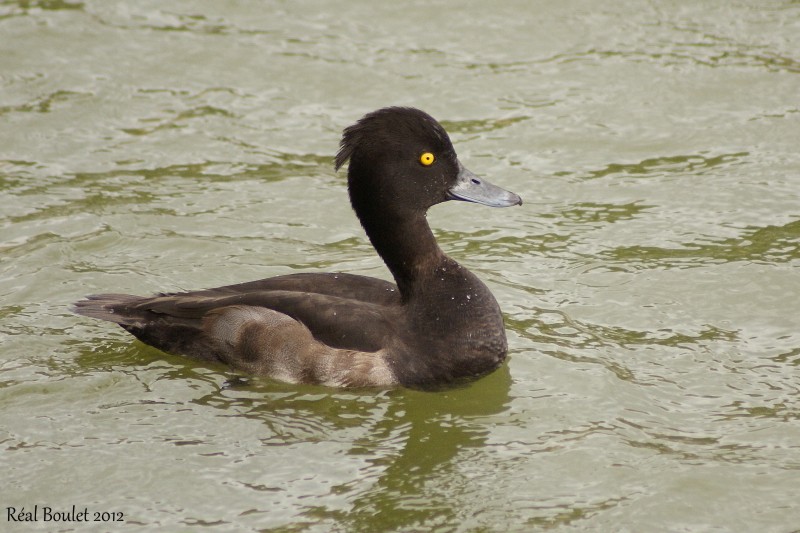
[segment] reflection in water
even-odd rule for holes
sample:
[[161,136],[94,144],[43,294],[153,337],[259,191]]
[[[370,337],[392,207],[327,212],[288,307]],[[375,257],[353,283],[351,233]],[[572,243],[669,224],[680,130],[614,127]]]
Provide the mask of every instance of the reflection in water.
[[[269,429],[271,435],[261,440],[266,447],[313,441],[339,440],[338,434],[357,427],[363,436],[352,441],[347,454],[364,457],[366,465],[355,478],[338,484],[331,489],[333,493],[346,496],[350,506],[347,511],[314,504],[303,513],[309,520],[332,519],[347,530],[368,532],[407,527],[427,529],[437,524],[448,523],[462,511],[448,494],[434,494],[427,489],[432,481],[450,480],[446,485],[456,487],[473,482],[459,474],[459,458],[464,450],[482,448],[491,429],[480,422],[479,418],[501,413],[508,407],[511,381],[508,365],[482,379],[457,388],[433,392],[399,389],[382,392],[368,390],[343,392],[319,387],[300,387],[248,378],[232,378],[223,390],[198,399],[194,402],[263,422]],[[342,435],[345,442],[351,437]]]
[[460,452],[468,448],[479,448],[484,445],[490,429],[470,419],[501,413],[509,403],[510,375],[507,363],[488,377],[461,388],[433,393],[413,391],[397,391],[394,404],[387,417],[378,422],[378,434],[391,434],[399,426],[406,426],[405,442],[400,451],[393,456],[376,458],[379,463],[386,465],[372,487],[353,499],[353,509],[342,520],[348,530],[369,532],[411,526],[427,530],[434,525],[450,523],[462,512],[448,494],[433,494],[426,490],[426,485],[434,478],[445,478],[455,486],[471,482],[459,475],[458,463]]
[[[217,416],[241,418],[259,422],[266,431],[249,430],[261,443],[259,465],[283,448],[335,442],[341,450],[327,459],[333,464],[342,460],[337,454],[362,458],[363,466],[349,479],[339,479],[329,492],[334,501],[345,497],[348,507],[324,505],[325,497],[307,507],[296,520],[333,521],[345,530],[369,532],[408,528],[424,530],[456,520],[464,513],[457,495],[469,485],[486,481],[464,477],[462,460],[475,461],[473,450],[484,449],[492,428],[483,419],[505,412],[510,402],[511,375],[507,363],[485,378],[453,388],[429,392],[404,389],[344,391],[316,386],[299,386],[258,378],[233,375],[225,378],[213,368],[181,357],[166,355],[138,342],[129,343],[124,337],[119,343],[99,340],[86,343],[71,374],[75,377],[106,373],[110,370],[129,376],[141,386],[141,399],[127,407],[159,405],[168,411],[182,411],[188,416],[195,406],[220,412]],[[214,447],[213,436],[205,433],[215,428],[193,428],[190,436],[164,428],[163,441],[179,446]],[[197,390],[187,401],[157,393],[157,384],[180,381],[191,385],[188,390]],[[279,494],[296,489],[273,482],[257,483],[242,477],[241,486],[258,492]],[[296,475],[300,479],[316,474],[298,464]],[[118,403],[101,409],[126,409],[126,405]],[[456,493],[442,492],[443,485]],[[171,394],[180,394],[173,387]]]

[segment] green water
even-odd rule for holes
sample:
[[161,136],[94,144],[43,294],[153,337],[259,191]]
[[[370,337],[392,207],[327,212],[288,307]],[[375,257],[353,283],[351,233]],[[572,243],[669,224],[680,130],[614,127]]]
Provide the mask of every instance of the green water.
[[[412,2],[18,1],[0,1],[0,529],[6,531],[466,531],[800,532],[800,5],[797,1],[611,2]],[[69,303],[94,292],[149,293],[216,286],[298,271],[343,271],[387,277],[349,209],[343,173],[331,169],[341,130],[366,112],[387,105],[419,106],[444,122],[466,167],[525,198],[522,208],[496,210],[461,203],[438,206],[428,216],[444,250],[486,280],[506,314],[511,358],[498,372],[467,386],[441,392],[332,390],[248,379],[147,348],[114,326],[70,314]],[[41,508],[70,509],[122,514],[124,522],[44,522]],[[10,523],[7,507],[32,509],[40,506],[36,523]]]

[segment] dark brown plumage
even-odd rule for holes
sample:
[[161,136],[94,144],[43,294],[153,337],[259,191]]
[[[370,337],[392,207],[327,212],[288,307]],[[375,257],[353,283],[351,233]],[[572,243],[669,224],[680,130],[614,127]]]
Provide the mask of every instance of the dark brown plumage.
[[462,166],[444,129],[431,116],[412,108],[386,108],[368,114],[344,132],[336,162],[337,169],[349,160],[348,187],[352,206],[374,247],[388,266],[397,284],[353,274],[314,273],[289,275],[212,289],[147,297],[113,294],[94,295],[75,304],[76,313],[117,323],[144,342],[165,351],[207,361],[219,361],[243,371],[291,382],[318,383],[333,386],[433,386],[487,373],[499,366],[508,351],[502,317],[494,297],[480,280],[441,251],[424,217],[429,207],[452,198],[500,207],[521,204],[519,197],[483,181]]

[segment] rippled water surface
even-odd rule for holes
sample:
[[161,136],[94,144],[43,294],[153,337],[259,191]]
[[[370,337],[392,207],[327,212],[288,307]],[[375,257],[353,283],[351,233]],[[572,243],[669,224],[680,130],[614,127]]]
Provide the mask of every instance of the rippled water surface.
[[[797,1],[611,2],[277,2],[17,0],[0,2],[0,467],[0,530],[115,531],[121,524],[10,523],[6,509],[32,506],[123,513],[126,529],[146,531],[354,531],[800,531],[800,5]],[[148,349],[114,326],[70,314],[69,303],[95,292],[148,293],[215,286],[298,271],[344,271],[387,277],[348,206],[343,173],[333,173],[332,162],[341,130],[369,110],[395,104],[419,106],[444,122],[466,167],[524,196],[524,207],[500,210],[465,204],[437,206],[428,216],[444,249],[488,282],[503,309],[509,333],[510,361],[496,373],[467,386],[445,391],[341,391],[251,379]]]

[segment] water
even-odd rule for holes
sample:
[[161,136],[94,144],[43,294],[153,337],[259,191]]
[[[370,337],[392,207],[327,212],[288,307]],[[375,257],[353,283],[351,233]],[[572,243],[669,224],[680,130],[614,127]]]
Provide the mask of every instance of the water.
[[[800,531],[800,157],[800,4],[796,2],[587,2],[428,3],[19,1],[0,2],[0,444],[2,527],[8,531],[185,530],[197,525],[206,531]],[[115,291],[139,294],[214,286],[298,271],[338,270],[387,277],[347,205],[343,173],[333,174],[332,163],[341,129],[372,109],[395,104],[420,106],[444,122],[466,167],[525,198],[524,207],[499,211],[466,204],[437,206],[429,217],[443,248],[486,280],[506,313],[510,362],[485,380],[448,391],[341,391],[248,379],[149,349],[110,325],[72,315],[67,306],[88,293]],[[41,507],[68,510],[122,513],[125,523],[45,523]],[[38,523],[10,524],[6,507],[40,508]]]

